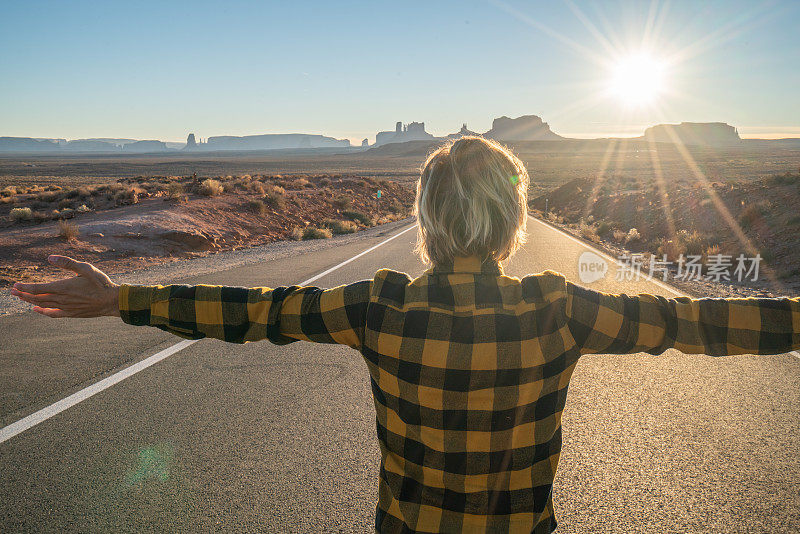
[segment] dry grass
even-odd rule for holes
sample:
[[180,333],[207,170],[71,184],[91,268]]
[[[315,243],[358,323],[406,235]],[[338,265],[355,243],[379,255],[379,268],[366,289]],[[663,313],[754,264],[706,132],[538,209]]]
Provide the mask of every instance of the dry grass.
[[346,221],[330,219],[326,219],[322,221],[322,226],[330,229],[333,233],[337,235],[348,234],[353,233],[357,231],[357,227],[355,223],[351,221]]
[[173,200],[180,199],[185,193],[183,184],[176,182],[172,182],[166,185],[167,199]]
[[373,226],[373,220],[366,214],[362,212],[356,211],[352,211],[348,210],[343,212],[342,211],[342,215],[347,218],[354,221],[359,222],[366,226]]
[[345,196],[339,196],[333,200],[333,205],[340,209],[346,209],[352,207],[352,198]]
[[308,226],[302,230],[302,240],[321,239],[326,239],[332,237],[332,234],[330,230],[322,228],[317,228],[313,226]]
[[247,204],[248,210],[260,216],[265,215],[267,211],[267,207],[264,202],[257,200],[250,200]]
[[223,188],[221,182],[217,180],[213,179],[206,179],[201,183],[198,191],[202,195],[210,197],[217,196],[223,193]]
[[58,221],[58,236],[62,239],[66,241],[71,241],[77,239],[79,232],[79,228],[77,224],[63,219]]
[[597,230],[595,226],[587,223],[582,223],[579,227],[579,232],[582,237],[589,240],[593,241],[597,239]]
[[10,211],[9,218],[15,222],[31,220],[33,217],[33,210],[29,207],[23,207],[21,208],[14,208]]
[[627,244],[640,241],[642,236],[636,228],[631,228],[625,237],[625,243]]
[[262,200],[268,206],[276,210],[282,210],[285,206],[285,190],[279,186],[269,186],[266,191]]

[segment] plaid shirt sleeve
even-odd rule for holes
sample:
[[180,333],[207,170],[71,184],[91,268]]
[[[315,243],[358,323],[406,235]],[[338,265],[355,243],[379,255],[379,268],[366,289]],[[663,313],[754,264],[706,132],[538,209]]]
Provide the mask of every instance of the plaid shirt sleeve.
[[688,354],[705,354],[715,356],[742,354],[779,354],[800,348],[800,298],[705,298],[695,299],[687,297],[668,298],[644,293],[636,295],[610,294],[588,289],[565,280],[566,288],[565,313],[569,329],[582,353],[610,353],[617,354],[643,352],[659,354],[672,347]]
[[301,340],[314,342],[343,344],[359,349],[363,342],[366,312],[372,281],[366,280],[327,289],[310,286],[266,287],[247,288],[209,285],[120,285],[119,308],[122,320],[129,324],[153,326],[187,339],[210,337],[234,343],[242,343],[266,339],[279,346]]

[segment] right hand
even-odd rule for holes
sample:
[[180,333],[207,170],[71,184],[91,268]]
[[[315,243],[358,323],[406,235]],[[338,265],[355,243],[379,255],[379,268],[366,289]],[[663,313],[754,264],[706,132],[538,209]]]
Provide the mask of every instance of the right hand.
[[52,255],[47,258],[55,266],[73,272],[76,276],[48,283],[15,283],[10,293],[24,301],[34,304],[33,311],[52,318],[63,318],[67,317],[86,318],[105,316],[119,316],[118,297],[119,286],[113,282],[108,276],[90,263],[80,262],[66,256]]

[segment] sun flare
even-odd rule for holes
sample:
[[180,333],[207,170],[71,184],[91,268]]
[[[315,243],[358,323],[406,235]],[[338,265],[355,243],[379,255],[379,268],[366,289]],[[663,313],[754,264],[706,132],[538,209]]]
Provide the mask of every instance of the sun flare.
[[637,107],[653,103],[664,90],[665,76],[665,70],[663,62],[648,53],[640,53],[627,56],[620,59],[613,65],[611,78],[609,82],[609,93],[627,106]]

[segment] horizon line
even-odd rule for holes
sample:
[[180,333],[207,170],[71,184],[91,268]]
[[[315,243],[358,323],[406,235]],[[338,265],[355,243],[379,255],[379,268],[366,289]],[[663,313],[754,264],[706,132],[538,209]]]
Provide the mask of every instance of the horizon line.
[[[67,141],[103,139],[129,139],[135,141],[158,141],[166,143],[186,143],[188,135],[183,138],[137,137],[121,135],[97,135],[90,137],[41,136],[1,134],[0,137],[17,138],[26,138],[40,140],[57,140],[61,139]],[[784,127],[788,130],[771,129],[762,127],[737,127],[740,139],[760,139],[764,140],[793,139],[800,138],[800,127]],[[583,139],[587,140],[598,139],[618,138],[622,139],[642,137],[645,132],[639,133],[613,131],[609,132],[574,132],[554,133],[567,139]],[[357,148],[365,137],[357,136],[335,136],[322,133],[296,132],[262,132],[260,133],[225,134],[209,136],[195,136],[199,139],[203,138],[224,136],[241,137],[264,135],[320,135],[340,140],[347,140]],[[772,130],[770,131],[742,133],[742,129]],[[431,132],[427,132],[435,137],[443,138],[450,134],[437,135]]]

